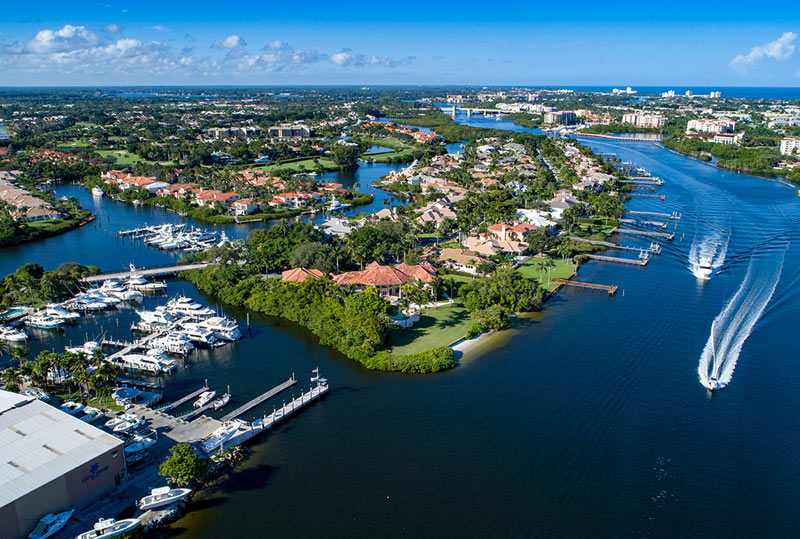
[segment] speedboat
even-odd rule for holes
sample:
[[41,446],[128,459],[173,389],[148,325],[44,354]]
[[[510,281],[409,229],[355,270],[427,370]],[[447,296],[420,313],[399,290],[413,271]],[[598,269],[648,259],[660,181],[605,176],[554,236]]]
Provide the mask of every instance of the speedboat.
[[46,314],[37,313],[28,318],[25,323],[30,327],[40,329],[59,329],[64,323],[60,318],[56,318],[45,315]]
[[237,432],[243,423],[237,419],[224,424],[208,436],[201,444],[201,446],[206,453],[211,453],[217,450]]
[[63,512],[54,514],[52,513],[48,514],[40,519],[38,523],[28,536],[28,539],[45,539],[51,537],[63,528],[67,523],[74,512],[74,510],[70,510]]
[[12,328],[0,325],[0,340],[12,343],[16,343],[25,342],[28,338],[27,334],[22,331]]
[[104,191],[97,185],[92,188],[91,192],[93,196],[97,197],[101,197],[104,195]]
[[709,384],[708,389],[711,391],[722,389],[728,385],[724,382],[720,382],[716,377],[711,377],[709,380]]
[[121,423],[117,425],[113,428],[113,432],[118,433],[127,433],[137,429],[145,424],[145,421],[142,419],[137,418],[133,419],[128,419]]
[[95,539],[119,536],[136,528],[141,523],[139,518],[126,519],[117,521],[114,518],[106,519],[101,518],[98,522],[94,524],[93,529],[77,536],[75,539]]
[[222,317],[214,316],[199,323],[198,326],[206,330],[212,331],[217,338],[227,341],[235,341],[242,337],[238,324],[234,321],[226,317]]
[[213,401],[212,405],[214,410],[218,410],[222,408],[228,404],[230,400],[230,394],[225,394],[217,399]]
[[135,420],[138,418],[133,414],[124,414],[117,416],[110,419],[105,423],[105,427],[114,429],[113,428],[126,421],[131,420]]
[[85,422],[90,423],[95,420],[102,415],[101,410],[93,407],[86,407],[84,410],[84,415],[79,418],[81,420]]
[[61,410],[71,415],[75,415],[81,411],[86,407],[84,404],[72,401],[67,401],[60,406]]
[[200,408],[204,406],[213,400],[216,394],[216,392],[212,390],[208,390],[210,391],[205,391],[199,395],[198,399],[194,402],[193,407],[196,408]]
[[712,277],[712,261],[710,257],[704,256],[699,259],[696,269],[695,274],[699,279],[708,280]]
[[150,494],[140,499],[137,503],[137,507],[143,511],[164,507],[178,502],[186,498],[193,490],[186,488],[177,488],[173,489],[168,486],[164,487],[156,488],[151,490]]

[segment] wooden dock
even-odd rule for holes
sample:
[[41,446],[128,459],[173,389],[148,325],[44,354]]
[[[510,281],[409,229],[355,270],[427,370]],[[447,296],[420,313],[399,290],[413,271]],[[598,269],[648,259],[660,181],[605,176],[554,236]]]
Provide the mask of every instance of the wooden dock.
[[666,218],[672,220],[681,220],[681,215],[675,211],[671,214],[661,212],[657,212],[635,211],[630,210],[626,212],[630,215],[652,216]]
[[589,259],[605,262],[629,265],[645,266],[649,261],[649,256],[646,255],[637,259],[624,258],[620,257],[614,257],[602,255],[587,255],[591,258]]
[[209,410],[213,409],[215,399],[214,399],[202,407],[196,408],[191,411],[181,415],[178,418],[185,421],[190,421],[196,417],[200,416],[205,412]]
[[623,218],[619,219],[619,223],[631,224],[648,225],[664,229],[666,229],[668,225],[668,222],[645,220],[640,220],[632,219]]
[[83,278],[82,281],[88,283],[99,282],[111,279],[126,279],[134,276],[147,277],[158,277],[163,276],[176,275],[182,271],[185,271],[205,268],[209,263],[203,263],[187,264],[138,269],[132,272],[130,270],[118,272],[104,273]]
[[209,389],[207,383],[205,386],[171,403],[159,408],[158,411],[163,413],[172,410],[197,397],[202,393]]
[[262,394],[224,416],[221,420],[224,422],[234,419],[290,387],[297,383],[297,381],[294,376],[281,384]]
[[130,343],[117,343],[113,341],[109,341],[111,346],[121,344],[125,346],[118,351],[106,357],[104,361],[113,362],[120,357],[131,353],[138,348],[147,348],[147,343],[163,335],[167,330],[153,333],[137,341]]
[[607,285],[577,281],[566,279],[554,279],[555,281],[567,286],[581,288],[585,289],[602,291],[606,292],[610,295],[614,295],[618,289],[618,285]]
[[652,242],[649,247],[637,247],[617,244],[609,242],[597,240],[592,240],[571,236],[570,240],[578,242],[601,246],[611,249],[636,252],[640,253],[659,254],[661,253],[661,248],[659,244],[655,242]]

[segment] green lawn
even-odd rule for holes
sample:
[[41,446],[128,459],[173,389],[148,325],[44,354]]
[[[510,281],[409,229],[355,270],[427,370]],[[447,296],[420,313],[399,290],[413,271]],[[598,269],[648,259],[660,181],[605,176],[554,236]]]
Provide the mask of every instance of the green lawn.
[[451,307],[442,307],[435,309],[428,309],[427,313],[423,313],[419,321],[410,328],[393,328],[389,334],[389,341],[392,345],[391,351],[395,354],[411,354],[425,351],[442,346],[446,346],[464,336],[473,323],[465,308],[457,302]]
[[[276,173],[280,170],[288,170],[292,172],[299,172],[304,170],[308,172],[312,172],[317,170],[317,166],[312,157],[307,159],[279,164],[268,164],[251,167],[255,170],[261,170],[268,174]],[[331,159],[320,157],[319,164],[326,170],[335,170],[339,168]]]
[[584,232],[588,232],[590,226],[593,233],[599,233],[608,234],[618,226],[619,224],[616,219],[610,218],[603,218],[581,217],[578,222],[578,227]]
[[[550,269],[550,275],[551,281],[548,285],[547,278],[547,269],[541,272],[543,280],[542,286],[549,290],[553,290],[558,284],[554,279],[562,278],[566,278],[573,274],[576,269],[576,265],[570,260],[553,259],[555,266]],[[532,257],[517,269],[525,277],[534,280],[538,282],[540,278],[540,271],[537,265],[541,261],[546,260],[539,257]]]
[[54,233],[66,230],[75,227],[76,223],[76,219],[49,219],[49,220],[33,221],[25,224],[30,228],[37,231],[46,231],[50,233]]
[[118,165],[130,165],[142,162],[148,162],[137,155],[129,153],[125,150],[96,150],[96,153],[103,157],[111,156],[115,158]]

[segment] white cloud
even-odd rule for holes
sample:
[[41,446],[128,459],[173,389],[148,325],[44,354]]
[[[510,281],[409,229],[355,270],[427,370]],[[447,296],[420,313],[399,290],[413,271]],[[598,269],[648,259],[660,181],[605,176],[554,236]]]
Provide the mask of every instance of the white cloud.
[[122,31],[122,27],[119,25],[115,23],[109,23],[102,28],[102,31],[110,34],[114,34],[118,33]]
[[156,25],[151,28],[153,29],[162,32],[166,32],[170,30],[166,27],[161,25]]
[[794,43],[798,36],[795,32],[784,32],[778,39],[761,45],[757,45],[752,48],[748,54],[744,55],[740,54],[731,61],[731,65],[735,67],[744,68],[751,66],[763,58],[772,58],[776,60],[784,60],[792,56],[795,51],[796,47]]
[[30,40],[23,42],[17,42],[3,49],[6,53],[46,54],[66,52],[96,45],[99,41],[99,37],[95,34],[82,26],[66,25],[58,30],[42,29]]
[[244,39],[237,35],[230,35],[225,38],[216,40],[213,42],[212,47],[220,49],[232,49],[240,47],[246,46],[246,43]]
[[404,64],[411,64],[416,58],[412,56],[408,56],[401,59],[396,59],[374,55],[369,56],[355,53],[350,49],[344,49],[337,53],[330,55],[329,60],[335,65],[341,67],[353,66],[354,67],[379,67],[394,68]]
[[331,62],[340,67],[350,65],[353,60],[353,56],[348,50],[344,50],[340,52],[333,54],[329,58]]

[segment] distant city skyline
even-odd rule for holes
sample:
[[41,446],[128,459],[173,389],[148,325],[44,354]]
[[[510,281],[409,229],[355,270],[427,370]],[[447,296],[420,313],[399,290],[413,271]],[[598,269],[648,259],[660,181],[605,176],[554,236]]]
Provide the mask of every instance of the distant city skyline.
[[493,7],[469,1],[452,8],[417,2],[382,4],[350,3],[343,5],[312,1],[301,4],[239,2],[228,4],[141,1],[137,3],[105,2],[78,5],[52,2],[6,5],[0,24],[0,86],[55,85],[204,85],[393,84],[692,86],[800,86],[800,61],[796,53],[800,16],[777,6],[676,2],[667,6],[625,2],[613,6],[582,2]]

